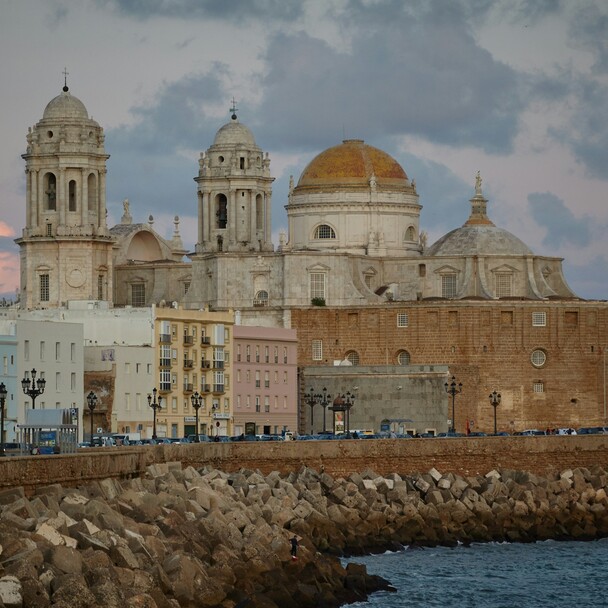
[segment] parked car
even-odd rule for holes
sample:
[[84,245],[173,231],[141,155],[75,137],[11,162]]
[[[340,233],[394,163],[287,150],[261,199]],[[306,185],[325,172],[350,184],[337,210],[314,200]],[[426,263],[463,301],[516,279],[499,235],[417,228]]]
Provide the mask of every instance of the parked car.
[[608,434],[608,427],[598,426],[594,427],[582,427],[577,430],[577,433],[582,435],[591,434]]

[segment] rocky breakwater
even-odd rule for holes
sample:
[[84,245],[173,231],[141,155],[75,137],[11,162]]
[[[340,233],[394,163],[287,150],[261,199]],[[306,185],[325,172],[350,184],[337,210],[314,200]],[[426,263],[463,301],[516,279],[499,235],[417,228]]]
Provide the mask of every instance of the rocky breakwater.
[[[179,462],[149,467],[145,478],[119,482],[108,479],[77,490],[56,485],[40,488],[28,499],[20,488],[0,492],[0,606],[47,607],[191,607],[254,608],[334,606],[364,598],[369,593],[388,586],[385,580],[368,575],[364,568],[352,563],[343,568],[335,555],[363,553],[414,544],[428,545],[491,540],[530,541],[541,539],[593,539],[608,534],[607,474],[602,468],[567,470],[544,479],[524,472],[502,470],[475,477],[461,477],[432,470],[424,474],[381,477],[370,470],[337,479],[308,468],[285,475],[244,470],[228,474],[218,470],[182,468]],[[297,561],[291,560],[289,540],[295,533],[301,538]]]
[[218,470],[183,468],[180,462],[149,466],[145,478],[120,481],[108,479],[77,489],[54,485],[38,488],[34,495],[26,498],[22,487],[0,492],[0,607],[55,608],[127,607],[156,608],[198,607],[253,608],[329,607],[364,599],[373,591],[390,588],[386,580],[367,574],[365,567],[353,563],[344,567],[336,556],[320,554],[311,537],[300,538],[296,561],[290,555],[291,523],[325,517],[312,506],[323,500],[317,473],[306,470],[283,479],[276,473],[265,476],[250,470],[228,475]]

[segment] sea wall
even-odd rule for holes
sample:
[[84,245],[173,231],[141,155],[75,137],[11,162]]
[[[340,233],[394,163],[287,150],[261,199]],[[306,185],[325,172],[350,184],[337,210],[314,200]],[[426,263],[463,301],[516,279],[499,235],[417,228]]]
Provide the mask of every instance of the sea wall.
[[483,474],[493,469],[505,468],[543,475],[570,468],[601,466],[608,469],[608,435],[567,436],[453,438],[319,441],[200,443],[118,448],[82,449],[77,454],[11,458],[0,458],[0,488],[22,487],[30,494],[36,486],[54,483],[76,485],[110,477],[120,479],[141,476],[150,464],[180,461],[186,466],[201,467],[208,465],[229,472],[244,468],[258,470],[265,474],[276,471],[286,474],[306,466],[339,477],[370,468],[382,475],[393,473],[410,474],[435,468],[443,472],[466,476]]
[[[539,539],[592,539],[608,535],[608,474],[601,467],[569,469],[543,477],[510,469],[492,470],[483,475],[459,476],[432,468],[423,474],[383,476],[369,468],[340,478],[306,467],[284,474],[243,469],[229,473],[208,467],[197,470],[177,462],[149,465],[141,477],[126,480],[104,479],[75,489],[58,485],[40,486],[27,498],[22,487],[0,490],[0,605],[5,607],[76,608],[102,605],[106,608],[238,608],[300,608],[333,607],[365,598],[369,593],[390,587],[383,579],[368,575],[364,567],[350,564],[344,569],[335,554],[352,554],[411,546],[480,541],[531,541]],[[290,556],[290,538],[299,537],[297,561]]]

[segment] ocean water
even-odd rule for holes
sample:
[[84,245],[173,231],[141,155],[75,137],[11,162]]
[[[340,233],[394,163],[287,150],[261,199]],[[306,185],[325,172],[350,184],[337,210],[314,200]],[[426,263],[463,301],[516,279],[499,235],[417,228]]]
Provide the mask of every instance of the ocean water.
[[587,542],[567,541],[547,541],[525,544],[498,543],[474,544],[468,546],[424,548],[372,556],[350,558],[342,561],[366,564],[369,573],[381,575],[397,589],[396,593],[380,592],[372,595],[368,601],[351,604],[352,607],[369,608],[376,606],[384,608],[402,607],[513,608],[570,608],[608,605],[608,539]]

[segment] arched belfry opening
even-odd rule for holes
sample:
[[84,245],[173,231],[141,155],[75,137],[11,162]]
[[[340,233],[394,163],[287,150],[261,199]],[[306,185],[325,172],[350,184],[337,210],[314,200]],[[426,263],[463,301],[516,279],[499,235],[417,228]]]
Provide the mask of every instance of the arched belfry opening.
[[228,204],[226,195],[222,194],[217,194],[215,202],[216,229],[226,229],[228,220]]

